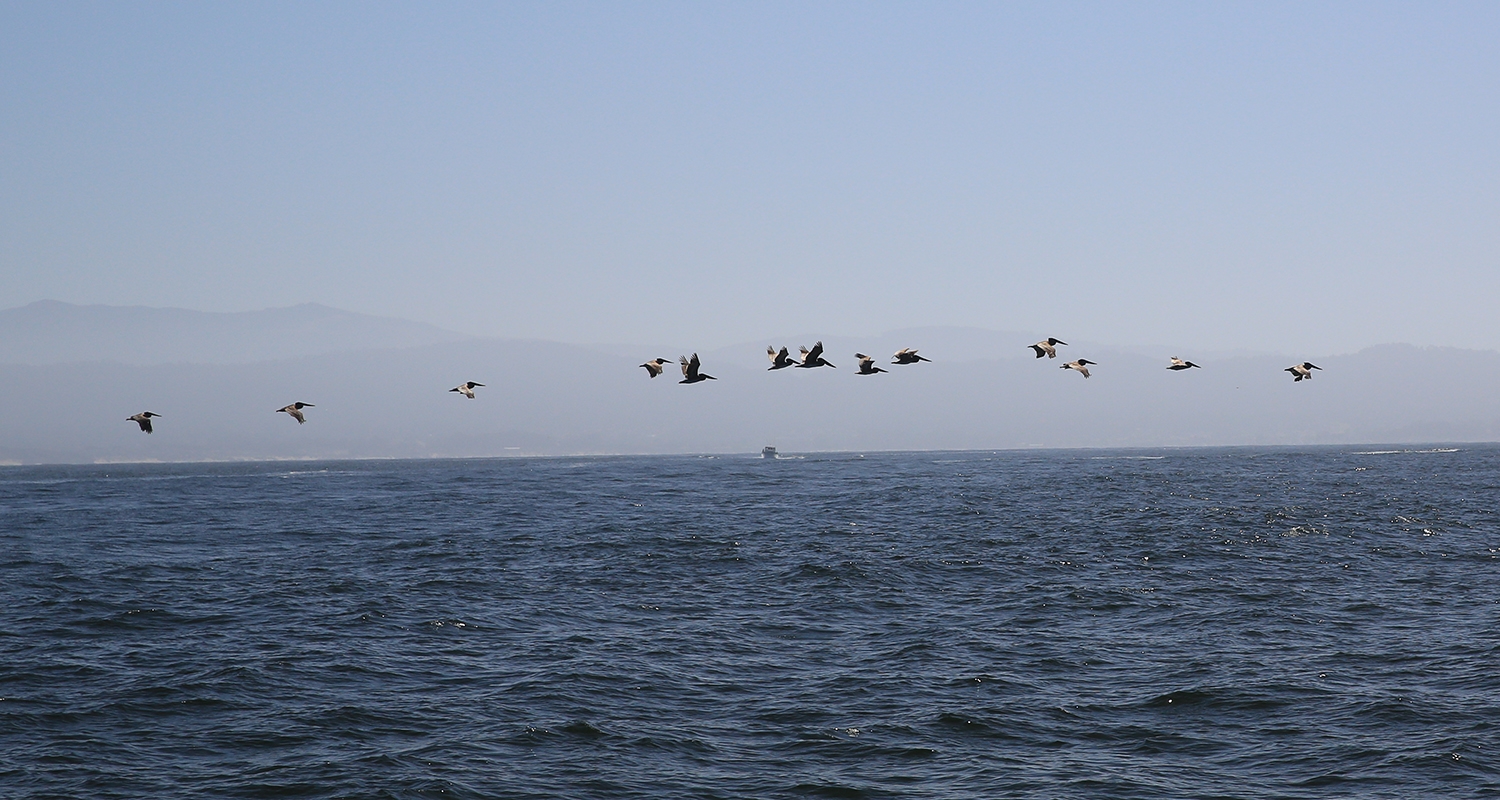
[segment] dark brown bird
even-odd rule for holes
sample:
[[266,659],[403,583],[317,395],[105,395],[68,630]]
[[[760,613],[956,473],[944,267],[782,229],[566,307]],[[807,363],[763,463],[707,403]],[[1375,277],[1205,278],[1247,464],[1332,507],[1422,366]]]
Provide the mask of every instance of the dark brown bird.
[[448,391],[455,392],[463,394],[466,398],[475,399],[475,393],[473,390],[477,387],[483,387],[484,384],[468,381]]
[[1067,343],[1055,338],[1050,337],[1047,339],[1029,346],[1036,354],[1036,358],[1055,358],[1056,354],[1055,345],[1066,345]]
[[787,347],[783,347],[778,351],[769,345],[767,349],[767,354],[773,365],[768,370],[776,370],[797,365],[797,363],[789,357],[789,352]]
[[896,352],[892,364],[913,364],[925,361],[930,362],[930,359],[919,356],[916,349],[905,348]]
[[665,365],[670,364],[670,359],[664,358],[658,358],[639,365],[647,370],[650,377],[654,378],[663,373]]
[[802,356],[801,362],[795,365],[800,368],[813,368],[825,366],[836,368],[836,366],[831,364],[822,357],[823,349],[823,344],[819,340],[810,351],[806,346],[800,348]]
[[679,360],[684,379],[678,382],[681,384],[690,384],[708,380],[717,380],[712,376],[700,372],[700,362],[698,354],[694,353],[690,359],[682,355]]
[[305,417],[301,409],[311,407],[315,407],[314,404],[306,403],[300,401],[277,410],[278,413],[286,413],[293,418],[300,424],[305,423]]
[[871,357],[861,353],[856,353],[856,357],[859,362],[859,370],[857,374],[862,375],[869,375],[887,372],[886,370],[873,366],[873,360]]
[[1090,373],[1086,366],[1093,365],[1097,365],[1097,362],[1092,362],[1085,359],[1078,359],[1078,360],[1066,363],[1059,368],[1076,370],[1086,378],[1090,377]]
[[153,433],[153,428],[151,420],[154,417],[161,417],[162,415],[149,411],[145,411],[128,417],[126,421],[133,421],[139,424],[140,430],[148,434]]
[[1290,373],[1294,376],[1294,382],[1299,382],[1305,379],[1309,380],[1313,378],[1312,370],[1322,370],[1310,362],[1304,362],[1298,365],[1295,365],[1284,370]]

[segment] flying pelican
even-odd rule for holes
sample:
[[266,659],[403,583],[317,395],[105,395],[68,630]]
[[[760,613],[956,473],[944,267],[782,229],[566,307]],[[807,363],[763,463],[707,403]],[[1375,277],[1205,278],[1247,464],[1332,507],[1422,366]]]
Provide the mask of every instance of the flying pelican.
[[305,423],[305,418],[301,409],[309,407],[314,407],[314,404],[306,403],[300,401],[277,410],[278,413],[284,412],[288,414],[300,424]]
[[1055,358],[1056,354],[1055,345],[1066,345],[1067,343],[1055,338],[1050,337],[1045,340],[1028,346],[1036,352],[1036,358]]
[[664,367],[672,362],[667,358],[657,358],[640,365],[638,365],[646,369],[649,375],[653,379],[664,372]]
[[855,353],[856,357],[859,361],[859,375],[869,375],[887,372],[886,370],[873,366],[873,360],[870,356],[860,353]]
[[713,376],[700,373],[700,361],[698,356],[695,352],[690,359],[684,355],[680,357],[680,365],[684,379],[678,382],[682,384],[688,384],[700,382],[706,380],[717,380]]
[[1092,362],[1085,359],[1080,359],[1063,364],[1060,368],[1065,369],[1071,369],[1081,373],[1086,379],[1091,375],[1086,366],[1093,365],[1097,365],[1097,362]]
[[916,349],[904,348],[896,352],[892,364],[913,364],[925,361],[929,362],[932,360],[919,356]]
[[473,390],[477,387],[482,387],[486,385],[476,382],[468,381],[448,391],[455,392],[463,394],[466,398],[475,399],[475,393]]
[[156,417],[161,417],[162,415],[147,411],[127,417],[127,421],[133,421],[139,424],[140,430],[148,434],[153,432],[151,418]]
[[1306,379],[1313,379],[1312,370],[1322,370],[1310,362],[1304,362],[1298,365],[1295,365],[1284,370],[1293,374],[1295,383]]
[[800,348],[802,355],[801,362],[794,365],[801,368],[814,368],[824,366],[837,368],[822,357],[823,347],[822,341],[818,341],[811,350],[804,346]]
[[1173,355],[1170,359],[1171,362],[1167,369],[1175,371],[1185,370],[1191,368],[1201,368],[1201,366],[1189,361],[1185,361]]
[[792,366],[796,366],[796,362],[789,357],[788,348],[783,346],[779,351],[768,345],[767,352],[768,357],[771,361],[772,365],[768,370],[776,370]]

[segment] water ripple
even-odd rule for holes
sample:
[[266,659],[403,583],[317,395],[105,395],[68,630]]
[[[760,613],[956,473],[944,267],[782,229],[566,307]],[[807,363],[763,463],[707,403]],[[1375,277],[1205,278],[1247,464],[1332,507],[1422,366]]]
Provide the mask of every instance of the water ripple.
[[1500,449],[1414,448],[824,455],[805,459],[622,458],[5,468],[0,484],[0,782],[22,797],[96,797],[1099,798],[1499,796],[1500,644],[1500,531],[1493,491],[1500,485]]

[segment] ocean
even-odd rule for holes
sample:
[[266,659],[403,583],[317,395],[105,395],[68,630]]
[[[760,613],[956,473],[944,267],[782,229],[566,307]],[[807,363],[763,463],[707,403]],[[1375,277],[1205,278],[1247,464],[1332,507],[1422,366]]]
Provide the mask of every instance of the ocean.
[[824,454],[795,457],[631,457],[0,467],[0,796],[48,798],[1382,798],[1500,797],[1500,447],[1468,446]]

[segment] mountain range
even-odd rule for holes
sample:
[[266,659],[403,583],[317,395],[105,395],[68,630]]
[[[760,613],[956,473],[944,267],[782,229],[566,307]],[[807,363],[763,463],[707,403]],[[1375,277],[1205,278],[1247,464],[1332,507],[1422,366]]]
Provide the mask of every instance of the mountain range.
[[[363,315],[314,305],[235,314],[42,303],[0,312],[0,462],[12,463],[655,453],[753,453],[769,443],[786,452],[826,451],[1465,442],[1500,440],[1500,352],[1392,344],[1375,346],[1350,354],[1218,354],[1072,343],[1055,359],[1035,359],[1026,345],[1049,333],[935,327],[895,331],[862,338],[822,337],[834,369],[766,371],[765,345],[812,345],[814,335],[797,334],[699,352],[711,382],[679,386],[675,369],[653,380],[637,365],[654,356],[674,359],[692,348],[663,345],[588,345],[468,337],[421,323]],[[918,347],[933,363],[886,367],[888,374],[856,376],[855,350],[876,355],[879,364],[900,347]],[[1324,367],[1312,381],[1294,383],[1283,367],[1307,359]],[[315,404],[303,426],[274,410],[298,400]],[[150,436],[124,418],[145,409],[163,415]],[[1100,363],[1089,379],[1057,366],[1080,355]],[[1205,366],[1180,373],[1165,370],[1168,355],[1181,355]],[[466,379],[486,384],[473,401],[447,390]]]
[[353,313],[313,303],[250,312],[224,313],[133,306],[77,305],[48,300],[0,311],[0,364],[36,365],[106,361],[132,365],[183,363],[236,364],[365,349],[404,348],[461,340],[468,337],[423,323]]

